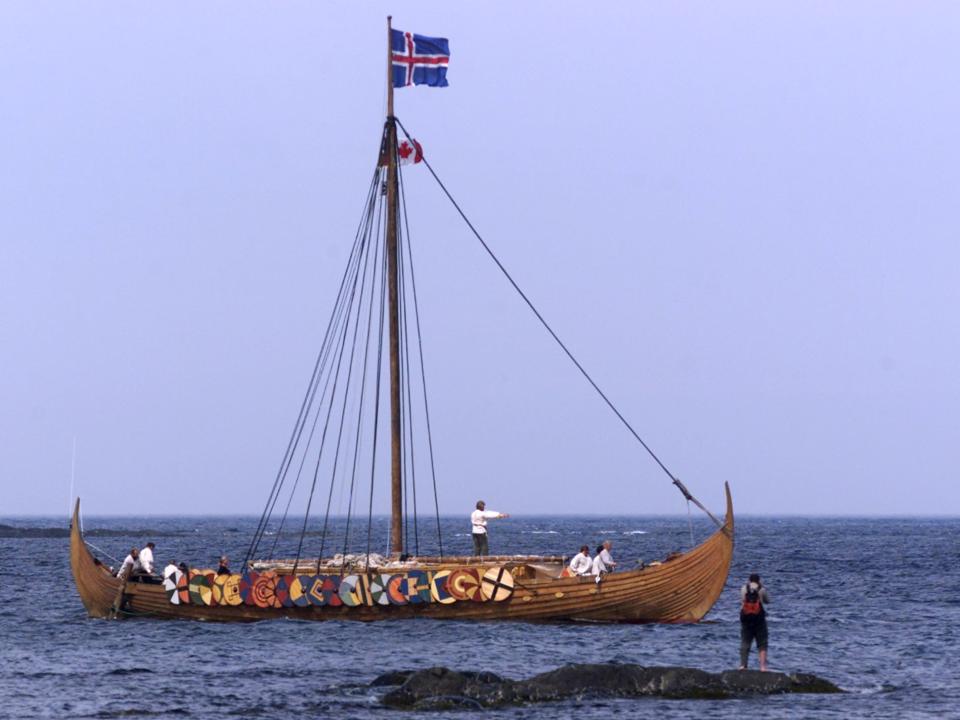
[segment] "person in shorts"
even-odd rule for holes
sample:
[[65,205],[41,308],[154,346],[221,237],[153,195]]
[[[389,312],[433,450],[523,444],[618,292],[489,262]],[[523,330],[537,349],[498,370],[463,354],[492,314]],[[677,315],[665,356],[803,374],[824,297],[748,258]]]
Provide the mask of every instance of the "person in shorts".
[[748,583],[742,586],[740,591],[741,601],[740,619],[741,625],[740,669],[744,671],[747,667],[750,649],[755,641],[759,656],[760,671],[767,671],[767,658],[768,636],[765,607],[770,601],[769,595],[766,589],[762,584],[759,575],[755,573],[750,575]]

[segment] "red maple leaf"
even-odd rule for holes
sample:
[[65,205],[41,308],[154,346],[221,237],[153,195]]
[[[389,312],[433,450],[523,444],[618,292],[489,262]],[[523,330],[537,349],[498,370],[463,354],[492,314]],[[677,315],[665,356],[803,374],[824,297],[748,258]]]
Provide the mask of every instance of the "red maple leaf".
[[407,141],[403,141],[398,148],[398,154],[402,159],[406,159],[410,156],[413,151],[413,149]]

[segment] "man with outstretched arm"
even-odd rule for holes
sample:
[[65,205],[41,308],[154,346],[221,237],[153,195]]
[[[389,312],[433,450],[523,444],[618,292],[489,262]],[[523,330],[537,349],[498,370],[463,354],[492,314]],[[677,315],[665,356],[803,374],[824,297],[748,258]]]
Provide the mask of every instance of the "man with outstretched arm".
[[481,500],[476,503],[476,509],[471,513],[472,533],[475,555],[478,556],[484,556],[489,555],[489,550],[487,528],[487,519],[509,518],[508,514],[485,509],[485,502]]

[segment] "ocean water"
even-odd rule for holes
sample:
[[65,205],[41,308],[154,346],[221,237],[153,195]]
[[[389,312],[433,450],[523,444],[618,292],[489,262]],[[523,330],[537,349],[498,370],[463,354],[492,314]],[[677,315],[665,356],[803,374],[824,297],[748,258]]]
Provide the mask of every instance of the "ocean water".
[[[487,670],[518,679],[571,662],[625,662],[652,665],[686,665],[717,672],[738,665],[738,587],[752,570],[761,573],[772,597],[769,614],[771,669],[816,673],[841,685],[846,694],[687,701],[654,699],[566,701],[487,711],[496,718],[602,718],[626,712],[635,717],[786,718],[806,717],[867,718],[960,717],[960,519],[826,519],[738,517],[734,563],[726,589],[705,622],[690,626],[471,623],[416,620],[379,623],[272,621],[249,625],[145,620],[111,621],[87,619],[69,570],[68,538],[0,539],[0,717],[39,718],[192,717],[338,718],[415,717],[379,706],[380,693],[365,686],[383,671],[445,665],[459,670]],[[640,517],[590,518],[515,517],[490,524],[493,552],[574,553],[581,544],[611,538],[619,562],[649,561],[691,546],[691,529],[685,518]],[[120,558],[131,545],[154,539],[161,564],[172,558],[210,566],[223,551],[239,562],[256,521],[250,518],[85,518],[83,528],[130,533],[90,537],[105,552]],[[446,553],[466,553],[471,545],[466,520],[448,517],[442,523]],[[23,526],[64,526],[63,519],[0,519],[2,523]],[[374,550],[384,550],[387,523],[380,518],[374,526]],[[421,552],[435,551],[435,537],[421,523]],[[296,540],[280,535],[275,552],[289,555]],[[699,520],[691,527],[697,543],[710,532],[709,525]],[[464,717],[470,711],[431,713],[435,718]],[[365,549],[366,534],[355,536]]]

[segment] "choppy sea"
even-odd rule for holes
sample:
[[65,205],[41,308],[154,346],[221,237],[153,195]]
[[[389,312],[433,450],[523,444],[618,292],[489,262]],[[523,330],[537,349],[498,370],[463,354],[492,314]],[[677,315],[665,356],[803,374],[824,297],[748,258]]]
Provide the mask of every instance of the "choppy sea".
[[[571,662],[625,662],[652,665],[685,665],[716,672],[738,665],[738,587],[750,572],[760,572],[772,597],[768,618],[772,670],[815,672],[849,691],[833,696],[784,696],[729,700],[591,700],[550,703],[486,711],[496,718],[609,717],[615,715],[667,718],[879,718],[960,717],[960,519],[827,519],[738,517],[734,564],[724,593],[704,623],[689,626],[471,623],[416,620],[377,623],[272,621],[249,625],[145,620],[109,621],[88,619],[72,582],[66,538],[0,539],[0,718],[216,717],[319,718],[413,717],[379,706],[380,693],[365,685],[385,671],[442,665],[461,670],[487,670],[518,679]],[[692,530],[684,517],[515,517],[491,524],[491,551],[572,554],[581,544],[613,539],[615,556],[625,566],[689,548]],[[89,538],[104,553],[122,558],[131,545],[156,541],[158,561],[185,560],[194,566],[212,565],[221,552],[242,560],[256,518],[86,518],[84,529],[107,531]],[[448,517],[441,522],[446,553],[467,554],[471,544],[466,521]],[[60,518],[0,518],[0,523],[23,527],[66,527]],[[421,552],[435,552],[436,534],[420,527]],[[275,553],[290,555],[296,539],[280,535]],[[711,530],[703,521],[693,523],[693,540],[700,542]],[[386,541],[386,522],[380,519],[373,536],[382,546]],[[471,712],[431,713],[434,718],[463,717]]]

